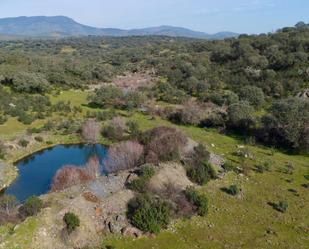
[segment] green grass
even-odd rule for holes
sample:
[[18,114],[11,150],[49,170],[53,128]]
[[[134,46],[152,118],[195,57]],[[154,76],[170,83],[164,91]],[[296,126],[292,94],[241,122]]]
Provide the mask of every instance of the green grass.
[[[309,242],[307,237],[309,221],[304,218],[309,216],[308,206],[309,200],[308,190],[300,185],[306,182],[304,176],[309,169],[309,160],[307,156],[295,155],[297,156],[288,155],[278,152],[271,156],[270,149],[262,146],[247,146],[253,155],[253,159],[248,159],[247,163],[253,168],[257,163],[272,160],[272,171],[261,174],[251,171],[249,176],[239,176],[231,172],[222,180],[213,181],[201,189],[210,197],[210,213],[206,218],[196,217],[191,220],[178,221],[175,226],[175,232],[163,232],[155,238],[146,238],[135,240],[123,238],[110,238],[103,243],[107,245],[113,245],[117,248],[146,248],[166,248],[170,249],[212,248],[308,248]],[[195,127],[177,126],[196,141],[204,143],[213,151],[237,162],[239,159],[232,154],[242,142],[234,138],[222,135],[212,130],[207,130]],[[149,129],[161,125],[175,126],[174,125],[158,118],[152,120],[139,113],[130,118],[137,121],[143,130]],[[228,195],[219,189],[237,183],[243,190],[243,198],[239,199]],[[277,202],[281,200],[287,200],[289,208],[287,213],[282,214],[273,209],[267,202]],[[287,162],[293,163],[296,169],[293,175],[288,175],[278,172]],[[297,190],[299,197],[287,190],[291,188]],[[266,231],[274,231],[275,235],[270,233]],[[210,147],[212,143],[216,147]],[[288,178],[293,182],[287,182]]]
[[[309,200],[308,190],[300,185],[309,182],[304,177],[309,171],[309,157],[302,155],[288,155],[276,150],[273,156],[269,147],[259,146],[246,145],[253,155],[253,159],[247,159],[246,163],[252,168],[257,164],[268,160],[272,161],[272,171],[261,174],[252,170],[248,176],[240,176],[230,172],[221,180],[211,181],[208,185],[201,188],[208,196],[210,201],[209,214],[206,218],[196,217],[189,220],[179,220],[168,230],[161,233],[154,238],[131,239],[119,237],[112,237],[104,238],[104,245],[114,245],[116,249],[156,248],[160,249],[223,248],[288,248],[304,249],[309,247],[308,233],[309,223],[309,210],[308,206]],[[138,122],[142,130],[146,130],[163,125],[178,127],[193,139],[206,145],[214,152],[232,160],[237,164],[241,160],[232,153],[244,142],[235,137],[225,136],[214,130],[208,130],[190,126],[177,126],[165,120],[158,118],[152,119],[148,116],[139,113],[129,116],[127,112],[119,111],[125,118]],[[63,100],[70,100],[72,105],[83,107],[83,114],[88,110],[95,111],[85,106],[87,102],[87,92],[75,91],[65,91],[60,95],[51,99],[53,103]],[[32,227],[28,220],[14,235],[9,237],[7,245],[14,246],[14,241],[23,242],[28,245],[33,232],[34,223]],[[243,190],[242,198],[233,197],[219,190],[223,187],[227,187],[233,184],[238,184]],[[273,209],[267,202],[277,202],[285,199],[289,205],[288,211],[283,214]],[[25,130],[28,126],[23,126],[13,119],[8,121],[10,125],[6,129],[8,135]],[[76,142],[79,138],[58,135],[51,138],[54,143]],[[287,164],[291,163],[296,167],[293,175],[284,174],[279,170]],[[16,154],[12,160],[39,149],[42,144],[37,147],[29,148]],[[298,196],[288,190],[296,189]],[[5,128],[0,126],[0,135]],[[24,231],[29,227],[29,233]],[[38,125],[34,122],[33,126]]]
[[[20,249],[25,248],[29,249],[33,247],[31,247],[33,238],[36,231],[38,227],[38,221],[35,217],[31,217],[17,227],[11,235],[7,237],[7,238],[0,248],[11,249]],[[5,229],[5,227],[2,227],[1,230]],[[9,230],[7,230],[6,233],[9,233]],[[0,234],[3,235],[3,233]]]

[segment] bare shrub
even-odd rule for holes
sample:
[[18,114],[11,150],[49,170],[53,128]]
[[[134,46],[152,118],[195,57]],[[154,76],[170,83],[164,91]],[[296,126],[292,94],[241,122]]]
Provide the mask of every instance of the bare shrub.
[[142,139],[146,146],[146,157],[145,159],[147,163],[157,163],[167,161],[179,160],[182,151],[187,143],[187,137],[180,131],[174,128],[161,126],[163,127],[158,127],[146,133]]
[[84,169],[87,173],[88,174],[93,178],[97,178],[100,174],[100,162],[98,158],[99,157],[94,156],[90,158],[86,164]]
[[75,166],[73,165],[64,166],[63,168],[59,169],[53,178],[52,183],[51,190],[54,191],[58,191],[71,187],[75,185],[82,184],[92,180],[97,179],[96,178],[100,172],[100,167],[99,160],[95,157],[94,157],[89,160],[84,168]]
[[177,110],[168,117],[173,121],[173,122],[186,125],[199,125],[203,117],[203,111],[202,109],[196,102],[192,101],[187,101],[183,106],[183,107]]
[[89,119],[83,124],[82,129],[82,136],[87,143],[89,143],[94,144],[98,142],[100,137],[101,125],[100,123],[93,119]]
[[136,167],[138,164],[140,159],[143,154],[144,150],[143,146],[137,142],[133,141],[126,141],[112,146],[109,150],[108,157],[106,161],[105,162],[105,166],[109,173],[110,172],[116,172],[122,170],[130,169]]

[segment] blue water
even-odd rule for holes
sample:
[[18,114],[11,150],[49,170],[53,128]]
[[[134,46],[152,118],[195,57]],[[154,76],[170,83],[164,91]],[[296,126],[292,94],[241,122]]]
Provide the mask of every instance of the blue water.
[[74,165],[83,167],[90,157],[97,156],[103,166],[103,161],[107,155],[107,148],[102,145],[60,145],[39,152],[18,162],[17,166],[19,170],[19,175],[15,182],[12,183],[5,191],[6,194],[15,195],[17,199],[21,202],[34,195],[38,196],[46,193],[50,190],[52,178],[58,170],[65,165]]

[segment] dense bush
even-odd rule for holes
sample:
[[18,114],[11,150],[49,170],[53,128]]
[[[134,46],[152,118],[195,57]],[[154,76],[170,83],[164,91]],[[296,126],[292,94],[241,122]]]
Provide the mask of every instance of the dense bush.
[[120,105],[122,101],[121,100],[123,97],[123,93],[120,88],[118,88],[114,86],[104,86],[96,90],[94,94],[90,96],[89,101],[90,99],[91,103],[97,106],[102,107],[115,107]]
[[228,109],[228,125],[233,128],[240,129],[244,129],[246,130],[252,127],[255,123],[254,112],[254,108],[251,106],[246,102],[238,102],[238,103],[230,105]]
[[33,197],[28,198],[25,202],[19,209],[19,213],[21,216],[21,217],[25,218],[25,217],[37,215],[41,210],[43,207],[43,201],[39,198],[35,196],[31,196]]
[[295,98],[291,98],[289,99],[283,100],[273,103],[270,109],[270,114],[263,117],[262,121],[263,127],[262,140],[268,143],[273,144],[277,144],[283,146],[305,151],[305,152],[309,150],[309,131],[308,127],[309,119],[309,101]]
[[42,74],[36,73],[22,72],[18,72],[13,76],[12,85],[13,89],[19,92],[32,93],[42,93],[46,92],[49,88],[49,84],[44,75]]
[[191,167],[187,170],[187,174],[188,176],[192,181],[201,185],[207,184],[211,179],[215,179],[216,177],[216,173],[214,169],[210,163],[206,161],[204,161],[199,165]]
[[149,165],[144,165],[139,171],[138,173],[139,177],[128,184],[128,188],[135,191],[142,193],[147,191],[147,185],[149,181],[153,176],[155,173],[153,166]]
[[264,94],[261,88],[254,86],[246,86],[242,88],[241,88],[239,96],[242,101],[246,101],[250,103],[250,105],[251,105],[259,109],[264,103],[265,99]]
[[201,216],[206,216],[208,213],[208,199],[206,195],[198,192],[192,187],[190,187],[186,189],[185,194],[187,198],[192,204],[196,206],[197,210],[197,213]]
[[19,143],[19,145],[23,147],[27,147],[29,143],[29,141],[25,139],[21,139],[18,143]]
[[149,194],[142,194],[137,197],[129,202],[128,207],[128,217],[134,226],[135,226],[141,230],[147,232],[155,233],[159,233],[162,228],[166,228],[171,218],[171,208],[169,204],[165,201],[159,198],[157,198]]
[[230,187],[226,189],[226,192],[231,195],[235,196],[239,194],[240,192],[240,188],[236,185],[231,185]]
[[279,203],[274,205],[274,208],[278,211],[284,213],[287,211],[288,207],[288,203],[285,201],[280,201]]
[[63,218],[63,222],[64,221],[66,225],[66,229],[69,234],[70,234],[77,229],[80,225],[80,221],[79,217],[75,214],[70,212],[67,213],[66,212]]

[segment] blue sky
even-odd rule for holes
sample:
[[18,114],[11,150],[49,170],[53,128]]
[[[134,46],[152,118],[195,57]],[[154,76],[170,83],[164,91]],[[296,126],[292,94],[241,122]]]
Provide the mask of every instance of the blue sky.
[[242,33],[255,33],[270,32],[285,26],[292,26],[301,20],[309,23],[309,0],[0,0],[0,17],[43,15],[63,15],[71,17],[77,21],[89,25],[99,27],[134,28],[163,25],[170,25],[187,27],[193,29],[206,32],[213,33],[220,31],[232,31]]

